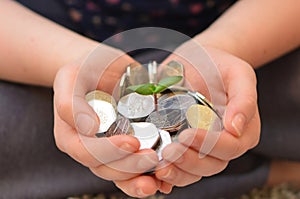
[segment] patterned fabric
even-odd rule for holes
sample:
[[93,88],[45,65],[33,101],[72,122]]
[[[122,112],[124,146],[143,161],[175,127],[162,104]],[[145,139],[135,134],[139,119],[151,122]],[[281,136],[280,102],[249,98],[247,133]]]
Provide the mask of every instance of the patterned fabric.
[[73,21],[79,28],[82,34],[101,41],[119,32],[134,28],[150,26],[169,28],[186,34],[192,36],[204,29],[211,23],[226,9],[236,1],[234,0],[64,0],[64,3],[68,10],[70,16]]

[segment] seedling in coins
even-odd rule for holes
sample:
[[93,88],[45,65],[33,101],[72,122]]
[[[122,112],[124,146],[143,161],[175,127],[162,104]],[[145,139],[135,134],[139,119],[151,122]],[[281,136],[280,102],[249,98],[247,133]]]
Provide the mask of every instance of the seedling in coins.
[[126,89],[129,89],[139,94],[144,95],[152,95],[154,96],[154,100],[156,111],[157,109],[157,94],[164,91],[165,90],[171,86],[174,85],[182,80],[183,77],[181,76],[172,76],[161,79],[157,84],[151,83],[143,84],[130,86]]

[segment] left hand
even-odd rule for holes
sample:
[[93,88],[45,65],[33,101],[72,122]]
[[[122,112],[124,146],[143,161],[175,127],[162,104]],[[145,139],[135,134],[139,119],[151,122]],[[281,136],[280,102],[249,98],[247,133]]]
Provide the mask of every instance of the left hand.
[[[220,172],[225,169],[229,161],[240,156],[248,150],[256,146],[259,140],[260,132],[260,121],[257,103],[256,80],[255,74],[251,66],[244,61],[224,51],[207,46],[206,45],[205,49],[219,70],[223,83],[227,98],[225,114],[223,118],[224,129],[220,132],[219,136],[210,151],[201,151],[201,146],[207,142],[206,136],[210,136],[209,132],[199,129],[188,129],[184,131],[179,135],[177,143],[173,143],[164,148],[163,155],[164,160],[156,172],[156,177],[161,180],[176,186],[185,186],[198,181],[204,176],[210,176]],[[209,95],[207,87],[205,89],[205,82],[199,73],[189,62],[190,59],[201,59],[187,43],[181,46],[177,51],[184,52],[186,60],[175,54],[169,56],[164,63],[167,63],[172,60],[177,60],[184,64],[186,79],[192,87],[202,93],[207,97]],[[206,154],[202,158],[198,155],[202,153]]]
[[[88,59],[84,56],[77,61],[69,64],[61,68],[56,76],[54,86],[54,114],[55,118],[54,131],[55,140],[58,148],[80,163],[87,167],[97,176],[104,179],[113,181],[117,187],[132,197],[144,197],[155,194],[159,189],[161,192],[168,193],[172,187],[166,183],[163,183],[154,176],[148,176],[142,174],[157,165],[158,159],[156,153],[152,149],[139,150],[140,147],[139,142],[135,137],[126,135],[120,135],[107,138],[97,138],[93,136],[99,128],[101,122],[94,111],[87,103],[85,96],[89,91],[97,89],[110,93],[112,93],[118,81],[123,73],[125,66],[135,61],[131,57],[119,50],[106,46],[100,44],[92,53],[90,53]],[[79,117],[83,114],[87,116]]]

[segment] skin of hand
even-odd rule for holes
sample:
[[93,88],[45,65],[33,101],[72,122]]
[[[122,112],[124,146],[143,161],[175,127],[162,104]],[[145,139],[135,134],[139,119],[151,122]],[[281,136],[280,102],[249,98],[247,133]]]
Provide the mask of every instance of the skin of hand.
[[[251,66],[244,61],[222,50],[206,46],[205,49],[218,68],[220,72],[225,88],[227,99],[225,114],[223,118],[224,129],[220,132],[220,136],[211,151],[206,151],[204,156],[199,157],[199,154],[204,153],[200,149],[205,141],[208,131],[197,129],[189,129],[182,132],[178,138],[178,142],[170,144],[164,149],[163,154],[164,160],[157,169],[156,174],[157,178],[170,184],[178,186],[185,186],[200,180],[204,176],[210,176],[220,172],[225,169],[229,161],[238,157],[248,150],[256,146],[259,140],[260,132],[260,121],[257,103],[256,80],[255,74]],[[188,60],[178,56],[175,53],[167,58],[166,63],[171,60],[177,60],[184,64],[186,69],[185,74],[187,80],[194,88],[202,93],[207,93],[207,89],[203,89],[203,84],[199,83],[202,78],[189,63]],[[179,50],[193,53],[193,49],[183,45]]]
[[[260,128],[260,123],[259,114],[257,106],[256,79],[253,71],[251,67],[256,68],[300,46],[299,10],[300,2],[297,0],[287,0],[284,4],[279,0],[265,0],[261,1],[251,0],[244,0],[237,2],[229,9],[208,28],[194,38],[198,42],[203,45],[218,67],[223,78],[228,101],[223,123],[225,127],[213,149],[204,157],[198,158],[199,150],[204,141],[207,132],[202,130],[186,130],[178,137],[178,143],[174,143],[170,145],[164,150],[163,155],[165,161],[161,164],[156,173],[157,178],[174,185],[181,186],[187,185],[199,180],[203,176],[210,176],[223,170],[230,160],[239,156],[249,149],[255,146],[259,140]],[[192,67],[188,67],[187,77],[192,77],[189,82],[193,85],[199,85],[199,90],[204,94],[208,94],[201,78]],[[187,66],[189,64],[176,55],[171,55],[168,60],[177,59]],[[191,48],[188,52],[193,52]]]
[[[167,183],[163,183],[154,176],[143,175],[143,173],[157,166],[158,162],[158,158],[156,152],[152,150],[139,150],[140,145],[138,140],[132,136],[122,135],[114,136],[107,138],[97,138],[93,136],[97,130],[101,122],[95,113],[85,100],[85,96],[89,91],[97,89],[111,93],[123,73],[125,66],[135,61],[130,57],[120,51],[104,45],[100,45],[95,51],[98,56],[89,55],[89,59],[82,59],[89,68],[84,68],[83,64],[79,62],[71,64],[61,68],[56,76],[54,84],[54,107],[55,119],[54,132],[56,144],[60,150],[66,153],[74,159],[87,167],[96,175],[104,179],[114,181],[115,185],[127,194],[134,197],[144,197],[155,194],[158,190],[165,193],[169,193],[172,186]],[[106,61],[102,59],[108,60],[109,66],[100,79],[97,67],[90,67],[91,65],[96,66]],[[97,60],[87,61],[94,58]]]

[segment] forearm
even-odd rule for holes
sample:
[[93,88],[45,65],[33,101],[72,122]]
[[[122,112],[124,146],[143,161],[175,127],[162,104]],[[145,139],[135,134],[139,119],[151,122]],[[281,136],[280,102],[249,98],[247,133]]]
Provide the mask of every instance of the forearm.
[[240,0],[225,13],[213,24],[205,31],[197,36],[195,38],[204,45],[208,45],[223,49],[243,59],[248,62],[254,67],[258,67],[300,46],[300,26],[299,24],[300,14],[299,10],[300,6],[300,0],[289,0],[285,1],[275,0]]
[[0,3],[0,22],[2,29],[0,33],[0,79],[19,82],[48,86],[51,86],[55,77],[57,70],[64,65],[71,62],[87,53],[97,46],[99,44],[92,40],[88,39],[58,25],[34,13],[13,1],[1,0]]

